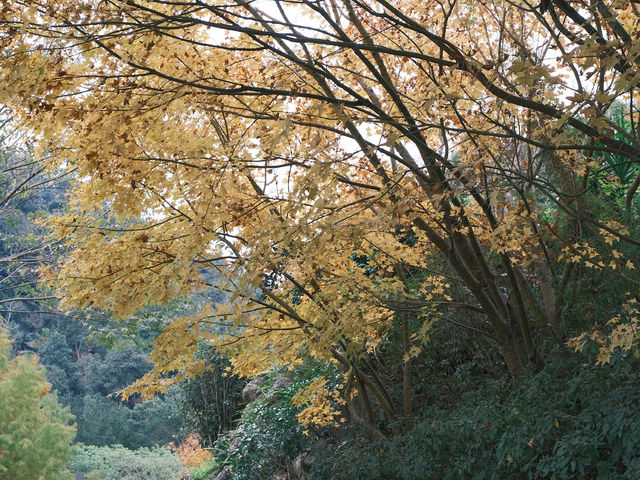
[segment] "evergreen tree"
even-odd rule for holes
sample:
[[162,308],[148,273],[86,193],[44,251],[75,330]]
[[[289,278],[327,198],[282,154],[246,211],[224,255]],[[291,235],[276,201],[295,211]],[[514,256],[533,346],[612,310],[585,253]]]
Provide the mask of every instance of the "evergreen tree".
[[72,451],[71,443],[75,435],[76,427],[70,423],[73,418],[68,409],[60,406],[55,395],[49,392],[51,386],[45,379],[45,369],[37,363],[36,357],[23,355],[10,359],[11,344],[5,329],[0,329],[0,480],[53,480],[61,477],[61,467]]

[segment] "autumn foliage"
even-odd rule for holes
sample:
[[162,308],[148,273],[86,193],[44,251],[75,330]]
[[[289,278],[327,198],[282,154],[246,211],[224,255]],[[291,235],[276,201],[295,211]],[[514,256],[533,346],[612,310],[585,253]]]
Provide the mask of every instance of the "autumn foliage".
[[[630,300],[638,295],[639,240],[632,232],[638,218],[639,157],[637,87],[640,80],[640,14],[634,1],[553,2],[544,14],[530,2],[338,0],[264,3],[213,0],[188,2],[57,0],[2,3],[0,75],[0,102],[10,105],[53,165],[77,170],[70,211],[52,220],[56,236],[65,240],[72,253],[52,272],[67,306],[105,308],[118,317],[133,317],[142,307],[211,287],[204,272],[217,271],[216,287],[230,293],[228,305],[208,305],[195,315],[172,322],[156,341],[153,357],[156,369],[133,387],[151,395],[186,376],[200,374],[205,364],[193,361],[199,342],[207,341],[230,357],[236,372],[250,377],[275,365],[294,367],[309,357],[341,366],[346,375],[342,390],[348,398],[357,390],[363,415],[373,422],[372,404],[380,405],[389,420],[411,416],[411,361],[427,344],[430,326],[464,311],[468,321],[453,320],[459,326],[492,337],[508,370],[516,376],[546,363],[538,342],[565,336],[567,295],[585,269],[599,271],[628,286]],[[397,336],[404,387],[399,406],[368,361],[393,329],[402,332]],[[336,400],[332,393],[316,391],[310,399]],[[615,334],[636,338],[636,327]],[[628,348],[628,342],[615,339],[606,344]],[[607,208],[594,209],[594,197]]]
[[213,458],[213,454],[209,451],[202,448],[200,442],[199,436],[195,434],[190,434],[179,444],[170,443],[169,447],[178,457],[183,466],[188,467],[197,467],[202,465],[209,459]]

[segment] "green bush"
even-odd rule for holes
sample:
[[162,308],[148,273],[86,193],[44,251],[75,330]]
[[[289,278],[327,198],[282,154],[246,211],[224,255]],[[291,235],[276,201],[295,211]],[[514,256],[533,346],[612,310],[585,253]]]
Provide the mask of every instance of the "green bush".
[[191,480],[209,480],[219,469],[219,465],[213,458],[204,464],[198,467],[194,467],[190,469]]
[[412,431],[375,443],[364,442],[358,432],[354,432],[350,440],[339,445],[327,444],[317,452],[312,479],[472,479],[476,480],[503,479],[640,479],[640,412],[637,407],[640,401],[640,376],[627,365],[599,367],[582,366],[573,362],[573,370],[548,368],[523,384],[486,381],[479,389],[446,408],[425,408]]
[[109,447],[84,446],[80,447],[74,457],[68,462],[67,467],[71,472],[83,471],[103,480],[179,480],[182,467],[176,456],[168,449],[164,447],[156,447],[152,449],[144,448],[136,450],[130,450],[118,445]]
[[227,460],[231,465],[234,480],[254,480],[271,479],[276,472],[286,470],[288,461],[305,449],[308,444],[308,438],[302,433],[303,428],[296,420],[298,409],[292,406],[289,402],[300,386],[300,381],[290,385],[274,396],[263,396],[245,409],[237,429],[224,436],[220,437],[216,444],[218,458],[225,458],[230,444],[233,443],[232,452]]
[[304,428],[296,419],[300,409],[291,405],[290,400],[300,389],[308,385],[315,379],[322,375],[328,380],[330,386],[335,387],[341,378],[337,371],[326,365],[311,362],[290,372],[286,372],[286,376],[291,375],[292,382],[280,389],[273,391],[274,380],[279,376],[277,372],[271,372],[262,386],[265,393],[245,409],[236,430],[220,437],[216,443],[216,458],[231,467],[234,480],[271,480],[278,472],[288,472],[292,462],[298,455],[307,451],[313,446],[313,441],[321,431]]

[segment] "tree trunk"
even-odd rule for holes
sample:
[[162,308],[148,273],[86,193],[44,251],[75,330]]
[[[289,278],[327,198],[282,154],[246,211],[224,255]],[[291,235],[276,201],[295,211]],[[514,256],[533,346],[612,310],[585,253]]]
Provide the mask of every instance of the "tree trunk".
[[403,360],[403,410],[406,428],[409,429],[412,427],[412,419],[413,415],[412,402],[411,367],[410,349],[409,326],[409,313],[404,313],[403,316],[402,326]]

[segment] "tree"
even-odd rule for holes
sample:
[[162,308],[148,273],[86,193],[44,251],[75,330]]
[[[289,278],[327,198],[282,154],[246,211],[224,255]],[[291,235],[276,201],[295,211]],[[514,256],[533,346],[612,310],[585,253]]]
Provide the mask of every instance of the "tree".
[[245,384],[235,376],[228,374],[229,362],[210,350],[202,348],[198,353],[197,357],[204,357],[206,361],[206,369],[199,377],[185,380],[180,386],[181,399],[179,408],[181,417],[187,429],[195,433],[205,446],[212,446],[219,435],[232,429],[241,411],[242,399],[242,391]]
[[[137,386],[151,393],[203,370],[203,362],[192,362],[199,341],[207,340],[229,355],[237,372],[250,376],[274,364],[296,365],[307,356],[340,364],[346,372],[345,391],[357,386],[365,416],[373,422],[372,395],[391,421],[399,411],[368,358],[392,327],[399,324],[405,387],[402,415],[411,416],[411,357],[418,354],[433,320],[456,308],[472,312],[477,321],[468,327],[493,337],[512,375],[544,363],[535,339],[564,336],[563,301],[579,264],[619,279],[634,296],[640,284],[635,276],[639,241],[630,231],[637,225],[640,148],[636,99],[638,11],[634,2],[552,2],[541,12],[528,2],[431,1],[394,3],[383,0],[272,1],[262,10],[251,2],[147,2],[29,2],[4,6],[2,76],[9,88],[1,96],[42,139],[40,149],[51,153],[51,163],[79,169],[73,210],[56,219],[57,234],[75,248],[55,275],[69,305],[99,306],[125,318],[146,304],[159,303],[207,286],[202,274],[206,267],[222,271],[220,287],[231,292],[231,306],[207,306],[196,315],[173,322],[156,342],[153,373]],[[632,167],[631,181],[624,185],[625,205],[598,217],[590,208],[595,178],[612,167],[597,160],[610,153]],[[606,115],[615,101],[624,103],[628,131]]]
[[0,418],[0,479],[13,480],[51,479],[60,478],[62,466],[72,451],[71,443],[75,435],[75,426],[70,424],[73,418],[67,408],[63,408],[58,404],[56,396],[50,393],[50,384],[46,382],[44,368],[36,363],[35,356],[20,356],[10,359],[10,343],[5,329],[0,328],[0,410],[3,414]]

